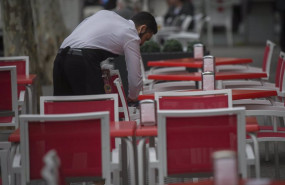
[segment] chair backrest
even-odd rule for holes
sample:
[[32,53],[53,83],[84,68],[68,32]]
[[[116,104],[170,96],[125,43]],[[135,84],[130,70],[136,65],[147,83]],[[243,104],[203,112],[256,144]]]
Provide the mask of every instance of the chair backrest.
[[30,182],[30,180],[42,178],[40,172],[44,164],[43,163],[42,159],[45,154],[52,149],[56,151],[61,161],[61,169],[63,177],[84,177],[97,176],[106,179],[106,184],[110,184],[110,143],[109,112],[97,112],[95,113],[66,114],[50,115],[26,115],[20,116],[21,127],[20,131],[21,141],[22,182],[21,184],[26,184]]
[[284,97],[285,93],[285,59],[284,57],[281,65],[279,83],[279,91]]
[[181,31],[187,31],[190,25],[193,20],[192,16],[191,15],[187,15],[184,19],[181,26]]
[[278,58],[278,61],[276,69],[275,81],[275,85],[277,88],[280,87],[280,83],[282,75],[281,76],[281,72],[283,65],[283,64],[285,60],[285,53],[281,51]]
[[230,89],[224,89],[224,90],[202,91],[191,91],[169,92],[156,92],[155,95],[155,99],[157,103],[157,109],[160,110],[172,110],[199,109],[223,108],[232,107],[232,93]]
[[[123,112],[125,121],[129,121],[130,120],[130,116],[127,102],[126,97],[123,86],[121,82],[120,78],[116,78],[113,82],[114,82],[116,89],[117,92],[119,96],[119,110],[120,108],[119,112]],[[120,117],[121,119],[121,116]]]
[[211,156],[213,152],[220,150],[232,150],[238,153],[239,170],[243,177],[246,177],[245,137],[245,108],[226,108],[224,109],[185,110],[159,110],[158,113],[158,156],[160,163],[160,168],[163,172],[164,177],[172,175],[195,173],[204,173],[208,175],[213,172]]
[[16,67],[14,66],[7,66],[3,67],[0,67],[0,111],[6,112],[8,113],[7,115],[9,116],[4,116],[6,115],[0,117],[0,126],[14,126],[18,127],[18,108],[17,87],[17,78]]
[[210,18],[211,23],[215,26],[223,26],[228,25],[232,23],[232,8],[233,4],[232,0],[206,0],[205,3],[205,11],[206,13]]
[[104,111],[109,111],[110,113],[110,121],[119,121],[118,114],[118,95],[116,94],[105,94],[101,95],[93,95],[71,96],[44,96],[40,97],[40,113],[43,114],[63,114],[78,113],[82,113]]
[[267,40],[266,43],[266,45],[264,53],[263,61],[262,66],[262,70],[267,73],[267,78],[265,79],[269,79],[270,75],[270,70],[272,58],[273,52],[275,45],[276,44],[269,40]]
[[14,66],[14,64],[17,68],[17,74],[20,75],[29,75],[29,56],[13,56],[9,57],[0,57],[0,66]]

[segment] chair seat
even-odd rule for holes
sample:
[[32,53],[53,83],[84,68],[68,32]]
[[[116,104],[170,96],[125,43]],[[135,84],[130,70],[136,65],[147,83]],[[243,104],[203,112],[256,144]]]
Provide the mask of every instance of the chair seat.
[[255,132],[259,130],[260,129],[257,121],[256,117],[246,117],[246,132]]
[[[273,127],[271,126],[260,126],[260,131],[273,131]],[[277,131],[282,132],[282,131],[285,132],[285,128],[283,127],[279,127],[278,126]]]
[[279,132],[259,132],[257,135],[259,141],[263,139],[261,138],[266,138],[266,141],[269,141],[269,138],[273,138],[271,139],[275,141],[281,140],[279,141],[284,140],[285,140],[285,133]]
[[16,143],[20,142],[20,132],[19,128],[17,129],[13,132],[13,133],[9,135],[8,141],[11,142]]
[[12,122],[13,118],[12,116],[7,116],[9,117],[0,117],[0,124],[3,123],[8,123]]

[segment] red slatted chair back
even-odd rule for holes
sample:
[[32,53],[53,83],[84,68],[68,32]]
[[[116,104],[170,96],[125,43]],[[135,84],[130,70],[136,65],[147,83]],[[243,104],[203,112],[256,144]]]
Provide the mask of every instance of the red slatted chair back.
[[278,88],[280,84],[280,79],[281,81],[280,76],[282,67],[283,63],[284,58],[283,60],[281,53],[278,58],[278,61],[276,71],[275,82],[275,86]]
[[5,70],[7,71],[0,71],[0,84],[1,88],[0,93],[1,100],[0,103],[0,110],[8,110],[12,111],[12,86],[11,71],[9,70]]
[[229,106],[228,101],[228,96],[226,95],[208,95],[204,96],[168,96],[170,97],[165,96],[160,98],[159,101],[159,109],[162,110],[177,109],[181,110],[186,109],[203,109],[220,108],[224,108]]
[[[103,100],[102,99],[98,99],[74,100],[75,101],[70,100],[66,101],[62,100],[58,101],[44,101],[44,107],[43,114],[63,114],[82,113],[95,112],[104,111],[108,111],[110,116],[110,121],[117,121],[119,120],[115,120],[115,103],[113,99],[107,99],[107,98]],[[115,149],[115,140],[113,137],[111,140],[111,147]]]
[[237,120],[235,115],[227,115],[223,116],[213,116],[197,117],[183,118],[175,117],[166,119],[167,127],[166,125],[167,153],[167,165],[168,175],[172,175],[190,173],[209,173],[213,172],[211,156],[213,152],[220,150],[232,150],[237,151]]
[[81,113],[93,112],[104,111],[109,111],[110,113],[110,121],[115,121],[114,115],[115,117],[114,106],[114,100],[108,99],[104,100],[97,100],[77,101],[50,101],[44,102],[44,114],[62,114]]
[[263,60],[262,66],[262,70],[265,72],[266,72],[267,60],[268,60],[270,48],[268,44],[267,44],[265,48]]
[[0,66],[16,66],[18,76],[19,75],[25,75],[27,74],[26,67],[26,61],[24,60],[0,60]]
[[89,121],[61,122],[45,122],[47,123],[35,122],[29,124],[29,141],[30,167],[31,179],[38,179],[41,177],[40,172],[43,166],[42,159],[45,153],[52,149],[55,149],[61,159],[61,163],[63,174],[71,177],[84,175],[89,176],[101,176],[102,171],[101,160],[101,128],[99,120],[95,121],[90,119]]
[[[15,116],[14,116],[17,121],[18,114],[17,105],[18,107],[17,98],[17,85],[16,81],[17,77],[16,71],[16,67],[12,66],[7,66],[3,67],[0,67],[0,111],[3,111],[14,112]],[[8,123],[12,123],[13,121],[13,116],[7,116],[9,117],[4,116],[6,117],[0,117],[0,124]]]
[[[67,116],[60,114],[58,119],[45,119],[45,117],[49,117],[49,115],[42,116],[38,119],[23,120],[21,116],[21,125],[26,125],[21,128],[21,136],[23,136],[23,141],[20,143],[22,148],[25,144],[25,149],[23,151],[23,157],[25,157],[25,161],[23,165],[29,175],[27,178],[33,180],[42,178],[40,172],[44,165],[43,158],[46,153],[51,150],[55,150],[61,160],[60,163],[61,167],[60,169],[63,177],[102,177],[103,173],[103,165],[107,165],[102,161],[106,161],[104,154],[106,148],[110,148],[108,140],[109,136],[108,112],[99,112],[97,113],[89,113],[88,118],[82,118],[84,114],[73,114],[71,119]],[[95,114],[104,114],[104,118],[93,117],[91,119],[90,116]],[[55,117],[54,115],[50,115],[50,117]],[[111,161],[108,158],[108,163]],[[109,157],[111,155],[105,154]],[[102,139],[104,136],[104,142]],[[111,172],[106,172],[107,174]]]

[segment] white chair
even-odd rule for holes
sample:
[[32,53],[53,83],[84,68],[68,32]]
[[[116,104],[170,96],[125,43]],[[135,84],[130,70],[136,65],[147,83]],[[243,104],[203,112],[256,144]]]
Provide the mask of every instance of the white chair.
[[209,45],[212,46],[214,45],[213,28],[215,26],[222,26],[226,28],[226,34],[228,46],[232,46],[233,44],[232,24],[232,8],[233,4],[232,0],[226,0],[222,1],[214,0],[206,0],[205,3],[205,8],[206,14],[209,18],[209,20],[207,26],[207,33]]
[[180,41],[183,46],[183,50],[186,51],[188,46],[188,43],[194,41],[199,41],[201,38],[202,30],[205,23],[207,19],[204,15],[200,13],[201,14],[196,14],[194,17],[195,25],[194,29],[192,32],[185,30],[187,31],[183,31],[176,33],[168,34],[170,35],[166,38],[169,39],[174,39]]

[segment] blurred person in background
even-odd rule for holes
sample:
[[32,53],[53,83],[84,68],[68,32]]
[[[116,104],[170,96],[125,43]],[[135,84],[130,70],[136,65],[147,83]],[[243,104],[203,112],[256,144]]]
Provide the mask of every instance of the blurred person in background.
[[282,51],[285,51],[285,0],[276,0],[276,8],[278,12],[279,10],[280,19],[280,23],[281,27],[279,40],[280,44],[280,47]]
[[[194,14],[194,7],[191,1],[192,0],[167,0],[167,3],[169,7],[167,12],[164,17],[164,25],[167,26],[175,26],[179,27],[182,25],[183,21],[184,18],[189,15],[193,16]],[[194,26],[193,20],[191,24],[190,24],[188,29],[192,29]]]
[[135,14],[141,10],[140,5],[138,1],[128,0],[117,0],[117,4],[115,9],[113,11],[115,12],[126,19],[129,19]]

